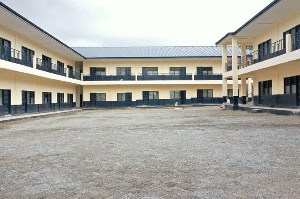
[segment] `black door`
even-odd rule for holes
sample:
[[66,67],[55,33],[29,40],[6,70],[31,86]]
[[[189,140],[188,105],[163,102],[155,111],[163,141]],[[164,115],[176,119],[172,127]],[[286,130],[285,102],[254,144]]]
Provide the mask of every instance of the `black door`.
[[200,80],[204,79],[203,78],[203,67],[197,67],[197,76],[199,79]]
[[203,103],[203,90],[197,90],[197,103]]
[[58,108],[61,109],[62,107],[62,99],[63,101],[62,97],[63,99],[62,93],[57,93],[57,98]]
[[90,93],[90,106],[92,107],[96,107],[96,93]]
[[263,104],[263,92],[264,94],[263,90],[264,90],[263,86],[263,82],[259,82],[259,104]]
[[22,109],[23,113],[27,113],[27,109],[28,111],[27,106],[27,91],[22,91]]
[[180,104],[186,104],[186,91],[180,91]]
[[186,80],[186,67],[180,67],[180,79],[184,80],[185,78]]
[[149,91],[143,91],[143,105],[149,105]]
[[131,67],[126,67],[125,70],[125,80],[131,80]]
[[132,106],[132,93],[126,93],[125,96],[125,100],[126,106]]
[[51,72],[51,65],[52,59],[51,58],[44,55],[42,55],[42,61],[43,69],[44,71]]
[[4,115],[9,115],[11,112],[11,91],[9,90],[2,90],[3,94],[3,105]]
[[300,76],[297,76],[297,106],[300,106]]

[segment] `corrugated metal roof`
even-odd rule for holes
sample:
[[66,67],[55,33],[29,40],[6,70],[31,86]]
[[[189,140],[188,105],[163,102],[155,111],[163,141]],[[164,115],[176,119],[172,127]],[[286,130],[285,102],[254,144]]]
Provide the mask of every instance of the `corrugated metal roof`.
[[[142,46],[140,47],[74,47],[73,49],[82,54],[85,58],[90,59],[121,58],[213,58],[217,58],[222,57],[222,46]],[[231,49],[232,48],[228,47],[228,56],[231,56]],[[238,53],[240,57],[241,51],[239,48]],[[251,53],[249,51],[247,54]]]

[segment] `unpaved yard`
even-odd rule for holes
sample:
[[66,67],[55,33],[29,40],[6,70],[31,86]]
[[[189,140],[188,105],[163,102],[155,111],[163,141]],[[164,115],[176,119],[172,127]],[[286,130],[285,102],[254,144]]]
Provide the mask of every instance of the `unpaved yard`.
[[140,198],[148,199],[177,198],[287,198],[299,198],[300,194],[300,118],[292,116],[278,116],[266,114],[252,114],[245,112],[222,111],[219,107],[202,107],[179,110],[171,109],[122,109],[83,111],[36,119],[31,119],[4,124],[0,124],[0,198],[119,198],[123,199]]

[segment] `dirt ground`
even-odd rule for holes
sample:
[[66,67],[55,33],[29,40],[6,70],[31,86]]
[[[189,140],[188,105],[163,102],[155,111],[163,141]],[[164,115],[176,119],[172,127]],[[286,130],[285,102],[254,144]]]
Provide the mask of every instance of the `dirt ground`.
[[278,116],[267,114],[256,114],[238,111],[223,111],[217,107],[198,107],[179,110],[171,109],[123,109],[82,111],[48,117],[38,118],[0,124],[0,198],[99,198],[126,199],[141,198],[145,199],[194,198],[299,198],[300,192],[300,117],[288,116]]

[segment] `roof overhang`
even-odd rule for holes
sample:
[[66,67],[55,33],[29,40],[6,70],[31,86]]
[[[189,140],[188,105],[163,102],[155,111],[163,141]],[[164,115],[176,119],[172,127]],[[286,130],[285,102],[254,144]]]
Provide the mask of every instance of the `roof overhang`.
[[299,12],[300,8],[300,0],[275,0],[272,2],[242,26],[234,32],[230,32],[220,39],[215,45],[231,44],[233,36],[237,38],[238,43],[252,43],[255,36],[266,30],[275,24],[283,20],[294,13]]
[[73,60],[80,61],[84,60],[84,56],[74,50],[64,43],[36,25],[28,20],[24,17],[7,6],[0,1],[0,24],[25,37],[41,46],[43,46],[58,54],[62,55],[67,58]]

